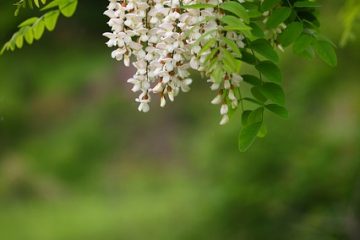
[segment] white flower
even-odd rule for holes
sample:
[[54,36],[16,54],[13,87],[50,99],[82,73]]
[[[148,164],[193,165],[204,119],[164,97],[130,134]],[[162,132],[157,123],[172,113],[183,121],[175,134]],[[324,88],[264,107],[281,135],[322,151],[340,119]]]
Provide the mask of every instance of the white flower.
[[223,102],[223,98],[221,94],[218,94],[211,102],[212,104],[217,105],[222,103]]
[[142,92],[138,98],[137,97],[136,102],[139,102],[140,103],[138,109],[139,111],[144,112],[148,112],[150,109],[149,103],[151,100],[151,99],[148,93],[146,92]]
[[221,116],[222,115],[226,115],[227,114],[229,109],[227,104],[222,104],[220,111]]
[[223,115],[221,121],[220,120],[220,125],[224,125],[228,123],[229,121],[229,117],[226,113],[226,115]]
[[228,80],[224,80],[224,88],[226,89],[230,89],[231,87],[230,81]]
[[160,102],[161,102],[160,105],[161,107],[165,107],[166,103],[166,100],[164,96],[162,96]]

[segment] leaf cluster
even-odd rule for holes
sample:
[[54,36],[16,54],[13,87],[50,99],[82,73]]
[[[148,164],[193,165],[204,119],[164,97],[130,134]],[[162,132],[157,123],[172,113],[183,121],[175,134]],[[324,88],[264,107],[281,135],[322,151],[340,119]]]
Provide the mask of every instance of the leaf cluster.
[[25,42],[31,45],[35,40],[39,40],[44,34],[45,30],[52,31],[54,30],[58,21],[59,16],[62,15],[66,17],[71,17],[75,13],[77,6],[78,0],[54,0],[49,2],[46,0],[22,0],[16,3],[17,8],[15,14],[16,16],[19,12],[20,8],[28,7],[32,8],[36,7],[38,9],[42,12],[44,12],[42,16],[38,17],[32,17],[27,19],[21,23],[18,27],[18,31],[16,31],[8,42],[6,42],[0,52],[1,55],[6,51],[13,51],[17,48],[22,48]]
[[[264,122],[264,112],[270,112],[284,118],[288,118],[288,112],[285,106],[285,95],[282,83],[282,75],[279,65],[279,57],[278,52],[287,48],[292,47],[294,54],[308,58],[313,58],[317,56],[330,66],[337,66],[337,57],[334,49],[335,45],[331,41],[321,34],[319,30],[320,24],[317,17],[317,12],[320,5],[314,1],[306,0],[266,0],[260,1],[254,0],[242,2],[234,0],[224,2],[218,5],[204,4],[196,4],[184,6],[188,8],[202,9],[211,8],[218,8],[223,12],[223,16],[219,19],[221,26],[219,37],[210,41],[201,48],[203,52],[211,50],[211,53],[206,61],[207,67],[210,77],[221,83],[225,72],[228,76],[234,73],[241,73],[244,81],[243,85],[234,90],[239,100],[242,113],[242,126],[239,136],[239,151],[246,151],[258,137],[264,137],[267,132]],[[231,40],[226,38],[228,32],[234,32],[244,36],[245,48],[240,48]],[[242,65],[248,65],[253,70],[246,74],[242,70]],[[250,89],[246,97],[241,91],[245,88]],[[225,100],[227,92],[223,91]]]

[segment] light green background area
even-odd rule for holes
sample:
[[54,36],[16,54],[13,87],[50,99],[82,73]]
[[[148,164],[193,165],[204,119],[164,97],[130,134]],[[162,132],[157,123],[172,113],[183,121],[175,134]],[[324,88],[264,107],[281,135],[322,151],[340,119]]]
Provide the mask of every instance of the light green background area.
[[[153,103],[151,112],[146,114],[138,113],[134,95],[126,81],[132,72],[110,58],[110,51],[105,45],[101,33],[107,30],[106,17],[100,15],[107,2],[90,3],[81,0],[78,12],[74,19],[61,19],[56,33],[47,33],[42,41],[13,54],[7,54],[0,59],[0,240],[90,240],[197,239],[285,240],[360,239],[360,84],[359,79],[360,41],[351,42],[344,48],[338,48],[339,66],[333,69],[316,60],[310,62],[294,56],[290,49],[285,53],[281,66],[284,72],[284,83],[290,117],[286,121],[270,114],[266,115],[269,132],[266,138],[258,140],[247,153],[242,154],[236,149],[241,115],[236,113],[228,126],[218,127],[219,115],[218,108],[209,104],[214,95],[204,80],[196,79],[190,93],[182,94],[164,110]],[[339,40],[342,30],[337,17],[339,1],[323,1],[324,9],[321,16],[323,22],[322,31],[335,41]],[[13,19],[9,0],[0,3],[0,39],[4,42],[15,28],[19,19]]]

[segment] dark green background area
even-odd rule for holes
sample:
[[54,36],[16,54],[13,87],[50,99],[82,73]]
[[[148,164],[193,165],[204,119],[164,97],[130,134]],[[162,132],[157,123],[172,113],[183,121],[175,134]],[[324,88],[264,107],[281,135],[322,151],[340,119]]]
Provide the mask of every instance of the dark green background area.
[[[153,101],[151,113],[138,113],[135,97],[126,81],[132,72],[110,58],[110,53],[101,34],[108,30],[102,13],[108,1],[80,1],[78,12],[73,19],[61,19],[55,32],[46,34],[41,41],[20,51],[0,57],[0,240],[89,240],[186,239],[295,240],[360,239],[360,84],[359,80],[360,40],[338,49],[339,66],[333,70],[317,60],[309,61],[295,57],[290,49],[285,53],[281,66],[284,72],[284,80],[290,117],[287,121],[268,114],[266,120],[269,131],[267,138],[258,140],[246,154],[238,153],[237,142],[241,116],[236,113],[230,124],[224,127],[218,126],[219,116],[218,107],[209,104],[215,93],[210,91],[205,80],[195,79],[191,93],[182,94],[164,109],[160,109],[157,102]],[[339,41],[342,28],[337,16],[341,2],[334,0],[322,1],[324,7],[320,18],[323,22],[322,31],[335,41]],[[5,43],[23,17],[13,17],[12,1],[7,0],[0,3],[0,40]],[[24,16],[31,14],[25,10]]]

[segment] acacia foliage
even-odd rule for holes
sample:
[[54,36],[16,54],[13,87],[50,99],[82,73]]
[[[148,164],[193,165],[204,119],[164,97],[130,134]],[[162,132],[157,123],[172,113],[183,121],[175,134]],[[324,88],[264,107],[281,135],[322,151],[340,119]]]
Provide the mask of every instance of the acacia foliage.
[[17,8],[16,7],[15,16],[19,15],[21,9],[27,7],[32,9],[35,8],[39,9],[43,14],[39,17],[32,17],[24,21],[18,25],[18,31],[15,32],[9,41],[5,43],[0,53],[1,55],[6,51],[13,51],[17,48],[22,48],[25,42],[31,45],[35,40],[39,40],[44,34],[45,30],[52,31],[55,29],[59,16],[62,15],[66,17],[71,17],[75,13],[77,6],[78,0],[55,0],[51,1],[45,0],[21,0],[15,4]]

